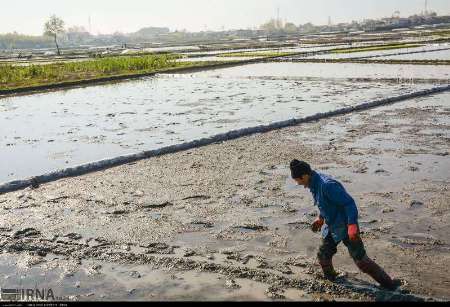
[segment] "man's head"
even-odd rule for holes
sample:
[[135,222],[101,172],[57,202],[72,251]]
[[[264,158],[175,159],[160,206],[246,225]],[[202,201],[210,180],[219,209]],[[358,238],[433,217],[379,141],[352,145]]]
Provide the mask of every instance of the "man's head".
[[303,185],[305,188],[309,187],[310,179],[312,175],[312,170],[309,164],[303,161],[301,161],[294,159],[290,164],[291,175],[294,180],[300,185]]

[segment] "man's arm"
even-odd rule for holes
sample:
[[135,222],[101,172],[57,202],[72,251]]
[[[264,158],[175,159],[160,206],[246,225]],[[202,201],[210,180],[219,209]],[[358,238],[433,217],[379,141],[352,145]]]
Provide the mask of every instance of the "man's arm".
[[348,218],[348,225],[357,224],[358,220],[358,211],[354,200],[346,191],[342,186],[342,185],[336,182],[330,182],[325,185],[325,193],[327,197],[335,202],[340,206],[344,207]]

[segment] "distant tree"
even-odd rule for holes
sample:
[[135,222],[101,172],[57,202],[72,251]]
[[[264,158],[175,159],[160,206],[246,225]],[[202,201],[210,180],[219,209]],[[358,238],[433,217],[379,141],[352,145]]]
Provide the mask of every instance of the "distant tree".
[[313,32],[315,29],[316,27],[311,23],[309,22],[305,24],[302,27],[303,31],[306,32]]
[[57,50],[57,54],[60,55],[60,51],[59,46],[57,42],[57,36],[60,34],[64,33],[64,21],[53,14],[45,24],[44,27],[44,35],[49,36],[54,38],[54,40]]
[[269,32],[274,32],[278,30],[279,30],[279,23],[276,19],[272,19],[260,26],[260,29]]
[[297,26],[294,24],[289,22],[287,23],[286,23],[284,27],[284,31],[287,33],[296,33],[298,30]]
[[0,49],[10,49],[8,50],[17,49],[25,49],[42,48],[46,48],[51,47],[53,43],[51,38],[47,36],[35,36],[23,35],[16,32],[11,33],[0,34]]
[[122,44],[127,42],[127,37],[123,33],[116,31],[116,32],[112,34],[111,39],[112,39],[114,43],[120,43]]
[[89,42],[92,38],[91,34],[82,26],[75,26],[68,28],[65,33],[69,42],[73,44],[85,44]]

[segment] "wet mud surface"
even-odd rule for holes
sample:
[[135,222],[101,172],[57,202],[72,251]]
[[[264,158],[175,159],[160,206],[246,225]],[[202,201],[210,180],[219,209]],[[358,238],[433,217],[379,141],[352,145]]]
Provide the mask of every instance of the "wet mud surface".
[[[170,299],[221,300],[424,300],[449,300],[450,278],[447,273],[450,262],[449,186],[450,94],[443,94],[411,100],[391,106],[328,119],[138,162],[79,177],[66,179],[17,192],[0,195],[0,211],[1,287],[40,284],[52,287],[56,295],[71,300],[166,300]],[[315,257],[321,238],[308,229],[316,214],[309,191],[294,185],[289,176],[288,163],[293,158],[308,160],[318,170],[335,176],[343,182],[358,204],[362,234],[368,253],[393,276],[402,280],[402,290],[391,292],[382,290],[367,276],[358,272],[343,246],[339,246],[334,262],[341,275],[335,284],[323,280]]]

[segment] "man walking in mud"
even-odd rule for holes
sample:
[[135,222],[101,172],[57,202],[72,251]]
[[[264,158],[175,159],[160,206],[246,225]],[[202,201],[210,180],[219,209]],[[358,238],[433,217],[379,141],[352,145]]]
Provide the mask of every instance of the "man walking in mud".
[[337,252],[337,246],[342,241],[347,248],[351,256],[358,267],[361,271],[369,275],[375,280],[384,288],[391,290],[395,290],[400,285],[400,281],[395,279],[393,280],[386,272],[367,256],[364,246],[359,234],[358,217],[358,211],[354,200],[346,191],[342,184],[330,177],[313,170],[308,163],[302,161],[294,160],[290,163],[291,173],[292,177],[298,184],[310,189],[314,199],[315,205],[318,206],[320,213],[317,219],[313,223],[311,227],[314,232],[322,231],[322,242],[317,255],[320,264],[326,279],[334,281],[338,275],[334,269],[332,262],[332,258]]

